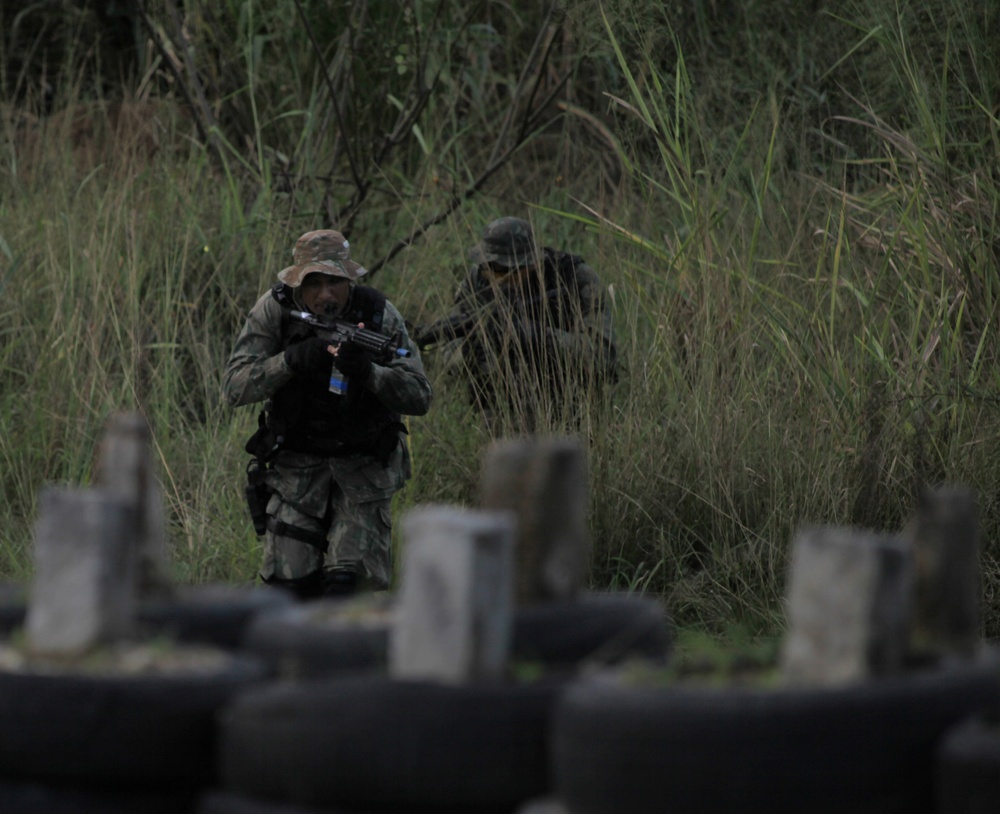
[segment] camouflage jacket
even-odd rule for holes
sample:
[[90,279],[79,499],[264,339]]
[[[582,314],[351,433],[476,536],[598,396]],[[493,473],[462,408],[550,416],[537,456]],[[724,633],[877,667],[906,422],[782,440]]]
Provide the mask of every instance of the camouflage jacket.
[[[223,395],[227,403],[232,407],[266,401],[295,375],[286,363],[283,352],[286,346],[282,331],[282,308],[269,291],[260,298],[250,312],[234,346],[223,375]],[[387,335],[401,333],[403,344],[410,352],[410,357],[397,358],[385,365],[374,363],[372,373],[363,386],[370,391],[390,410],[401,415],[423,415],[428,411],[432,398],[432,387],[425,375],[418,350],[408,335],[402,316],[390,302],[386,300],[382,331]],[[355,459],[333,460],[332,466],[353,472],[359,464]],[[401,461],[393,460],[405,470],[400,473],[404,478],[409,476],[409,459],[407,453]],[[296,460],[311,456],[294,455]]]
[[[451,318],[456,320],[461,316],[489,314],[482,321],[483,325],[513,326],[520,320],[533,320],[541,323],[550,342],[567,363],[591,368],[612,382],[617,378],[617,351],[613,335],[611,310],[600,280],[594,270],[579,257],[546,248],[544,269],[518,288],[499,285],[490,279],[478,265],[471,268],[457,291]],[[480,340],[473,334],[471,346]]]

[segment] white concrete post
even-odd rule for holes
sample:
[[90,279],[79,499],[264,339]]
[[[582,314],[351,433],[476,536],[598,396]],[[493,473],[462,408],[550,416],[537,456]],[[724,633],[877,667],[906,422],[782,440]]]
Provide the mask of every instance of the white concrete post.
[[902,540],[856,529],[828,527],[802,530],[795,536],[786,597],[788,628],[781,655],[782,675],[790,683],[826,685],[842,684],[901,669],[908,650],[908,635],[911,622],[914,575],[911,547]]
[[514,519],[510,513],[476,511],[443,506],[427,506],[412,510],[403,518],[404,560],[401,589],[390,634],[389,671],[394,678],[436,680],[451,683],[500,678],[505,670],[510,643],[512,619],[512,587]]
[[35,571],[26,618],[27,650],[38,655],[60,657],[79,656],[103,643],[127,636],[131,630],[135,611],[136,559],[132,535],[135,521],[133,508],[119,497],[100,490],[59,489],[48,487],[39,492],[40,513],[36,524],[34,545]]

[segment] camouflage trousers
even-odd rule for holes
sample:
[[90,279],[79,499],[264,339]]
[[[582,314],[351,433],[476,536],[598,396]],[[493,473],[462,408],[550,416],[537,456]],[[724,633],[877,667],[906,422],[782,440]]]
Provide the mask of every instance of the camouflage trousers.
[[[263,579],[296,580],[333,567],[348,567],[357,572],[365,587],[374,591],[390,588],[392,573],[391,529],[391,496],[403,483],[404,478],[401,466],[382,467],[376,460],[351,461],[300,457],[290,462],[287,457],[269,472],[267,480],[272,492],[266,513],[276,520],[327,539],[326,552],[317,546],[268,530],[264,542],[263,561],[260,574]],[[393,459],[401,457],[398,449]]]

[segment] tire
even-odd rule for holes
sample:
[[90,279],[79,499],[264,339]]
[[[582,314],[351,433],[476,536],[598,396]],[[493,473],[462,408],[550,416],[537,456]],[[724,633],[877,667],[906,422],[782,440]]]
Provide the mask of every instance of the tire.
[[662,603],[652,598],[639,595],[609,592],[585,594],[574,600],[542,602],[518,608],[514,618],[512,649],[512,659],[539,662],[552,669],[575,669],[585,664],[613,665],[635,657],[664,663],[670,654],[673,638],[672,627]]
[[216,781],[216,714],[239,693],[266,675],[264,666],[256,660],[229,656],[223,667],[209,671],[167,674],[117,675],[70,673],[35,673],[0,671],[0,777],[15,781],[75,785],[87,788],[126,790],[166,789],[177,792],[203,788]]
[[350,810],[509,812],[522,802],[548,794],[548,723],[563,682],[545,681],[528,684],[447,685],[370,676],[351,676],[337,679],[273,685],[243,694],[226,712],[222,721],[220,770],[224,789],[249,796],[316,807],[341,807]]
[[0,782],[0,810],[5,814],[138,814],[194,814],[197,798],[191,795],[175,795],[162,792],[139,793],[86,790],[38,785]]
[[964,719],[948,730],[939,747],[936,764],[938,811],[942,814],[993,814],[1000,810],[1000,707],[994,707]]
[[932,772],[937,741],[951,724],[978,709],[1000,701],[1000,673],[993,659],[946,669],[927,668],[911,674],[839,688],[715,688],[660,684],[630,685],[623,671],[607,671],[574,684],[558,704],[553,723],[553,771],[556,796],[575,814],[615,814],[628,811],[712,814],[716,812],[761,811],[777,814],[930,814],[934,811]]
[[274,674],[287,679],[304,679],[342,675],[354,672],[385,672],[388,658],[389,618],[388,598],[367,596],[352,600],[319,599],[309,603],[298,604],[259,615],[248,627],[242,640],[242,650],[266,663]]
[[140,629],[145,636],[164,635],[182,642],[207,644],[230,649],[239,648],[247,627],[259,614],[295,605],[295,599],[286,592],[272,588],[223,584],[179,585],[173,598],[159,600],[145,600],[140,603],[137,614]]
[[306,808],[293,804],[270,801],[229,792],[216,790],[205,793],[199,801],[193,814],[339,814],[331,808],[322,809]]
[[[511,660],[539,663],[550,672],[574,670],[585,664],[616,664],[629,658],[641,658],[663,662],[669,655],[672,643],[672,629],[662,604],[654,599],[629,594],[593,593],[574,600],[539,603],[515,609],[512,629]],[[242,648],[266,662],[281,677],[304,679],[341,675],[351,672],[386,672],[392,601],[386,596],[353,601],[321,600],[258,616],[248,628]]]

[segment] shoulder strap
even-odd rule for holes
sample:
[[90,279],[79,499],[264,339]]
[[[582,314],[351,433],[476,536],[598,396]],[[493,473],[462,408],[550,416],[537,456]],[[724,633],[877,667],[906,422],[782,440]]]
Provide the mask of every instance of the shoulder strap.
[[375,331],[381,331],[384,317],[386,298],[383,293],[371,287],[362,285],[355,285],[352,295],[349,312],[341,318],[351,321],[363,322],[366,328]]
[[271,296],[285,309],[291,309],[296,307],[291,287],[283,283],[279,282],[273,285],[271,289]]

